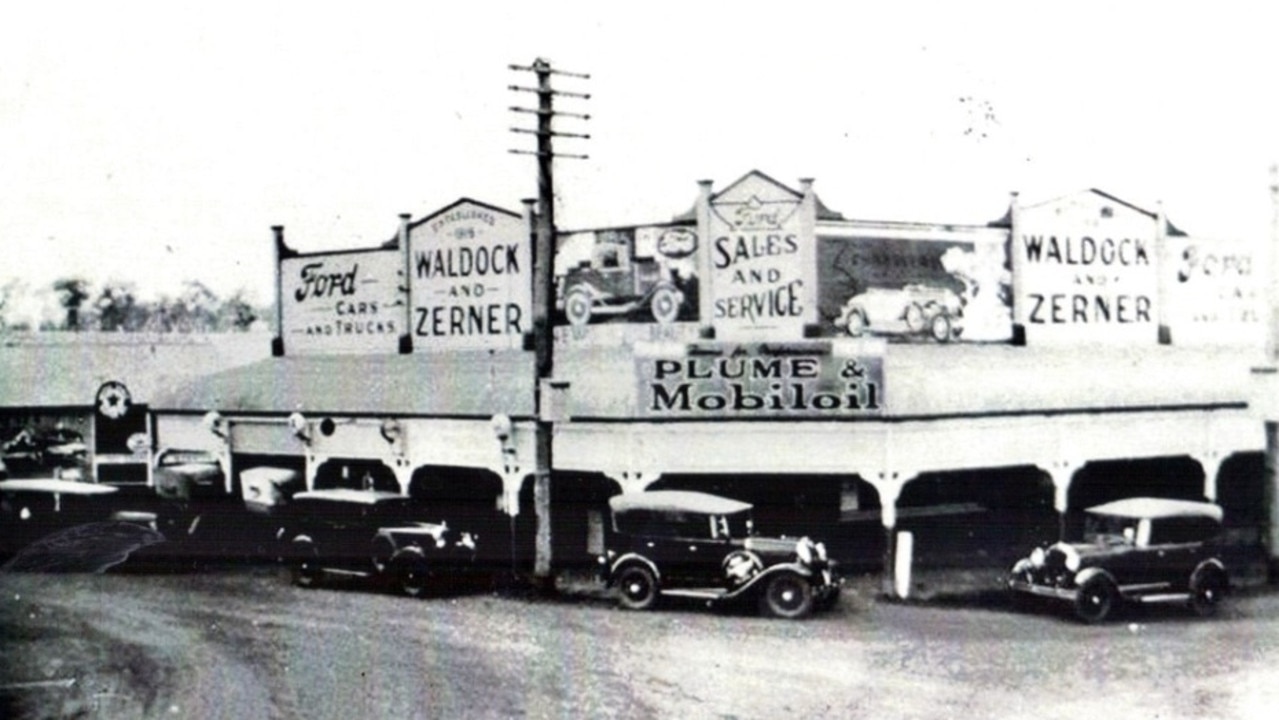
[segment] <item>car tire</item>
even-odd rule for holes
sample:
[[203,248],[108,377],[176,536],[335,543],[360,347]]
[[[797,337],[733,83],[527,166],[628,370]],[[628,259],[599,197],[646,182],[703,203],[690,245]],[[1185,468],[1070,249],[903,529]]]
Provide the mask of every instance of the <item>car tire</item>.
[[303,588],[314,588],[319,586],[323,575],[318,550],[312,541],[294,541],[292,549],[294,560],[292,571],[292,580],[294,585]]
[[392,567],[392,560],[394,552],[394,548],[390,541],[383,538],[377,538],[372,545],[370,560],[376,582],[380,585],[385,585]]
[[928,327],[926,314],[924,308],[917,303],[911,302],[905,309],[903,316],[907,329],[913,333],[922,332]]
[[652,608],[656,605],[660,591],[658,581],[653,571],[642,565],[628,565],[617,574],[614,585],[617,591],[618,601],[623,608],[630,610],[647,610]]
[[814,604],[813,592],[808,580],[792,572],[782,572],[768,581],[760,600],[762,610],[776,617],[788,619],[798,619],[807,615],[812,611]]
[[1088,579],[1079,589],[1075,609],[1078,617],[1086,623],[1101,623],[1111,616],[1121,600],[1117,587],[1108,577],[1099,576]]
[[591,317],[593,304],[590,292],[578,288],[569,291],[565,297],[564,309],[567,320],[572,326],[584,326],[588,324]]
[[864,311],[859,308],[852,308],[847,310],[843,318],[843,323],[846,333],[852,337],[860,337],[864,335],[868,327],[868,321]]
[[929,333],[934,340],[939,343],[947,343],[951,341],[953,337],[953,323],[948,313],[942,312],[934,316],[928,324]]
[[1201,569],[1194,574],[1190,582],[1190,607],[1198,616],[1207,617],[1216,613],[1218,607],[1228,590],[1228,581],[1224,572],[1217,568],[1210,567]]
[[656,290],[650,301],[650,310],[655,320],[660,324],[664,325],[674,323],[679,314],[681,302],[680,294],[672,287],[661,287]]
[[428,565],[423,558],[408,558],[398,563],[397,578],[400,591],[408,597],[417,598],[425,597],[429,592],[432,584]]

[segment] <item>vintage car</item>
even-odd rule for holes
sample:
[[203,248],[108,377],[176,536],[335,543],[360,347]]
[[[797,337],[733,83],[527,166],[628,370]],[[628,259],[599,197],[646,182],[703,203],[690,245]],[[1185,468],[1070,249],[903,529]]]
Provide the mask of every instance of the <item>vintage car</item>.
[[623,608],[641,610],[654,607],[661,596],[695,598],[713,605],[754,600],[762,611],[782,618],[799,618],[834,605],[840,586],[824,546],[805,537],[793,539],[763,537],[753,534],[751,504],[700,492],[671,490],[624,494],[609,499],[612,522],[606,533],[606,553],[598,558],[606,580]]
[[871,332],[904,335],[925,335],[938,342],[949,342],[962,332],[962,302],[957,294],[949,289],[911,283],[901,288],[885,288],[873,287],[848,299],[833,323],[852,337],[859,337]]
[[411,597],[421,597],[453,581],[455,575],[488,567],[479,561],[477,534],[451,529],[446,522],[426,521],[426,509],[420,501],[391,491],[344,489],[313,490],[297,493],[279,515],[283,523],[276,536],[283,544],[283,556],[291,566],[293,582],[302,587],[315,587],[327,575],[364,578],[375,583],[393,586]]
[[225,497],[227,493],[225,475],[216,455],[208,451],[165,448],[156,454],[153,464],[153,475],[155,491],[161,498],[182,503]]
[[50,428],[24,428],[7,440],[0,443],[0,458],[14,477],[49,477],[55,475],[71,478],[79,474],[82,478],[84,467],[87,463],[88,450],[81,433],[59,426]]
[[112,521],[126,521],[155,528],[155,514],[123,508],[118,496],[119,488],[95,483],[51,478],[0,480],[0,555],[7,556],[46,536],[80,525]]
[[1223,513],[1221,507],[1213,503],[1142,497],[1114,501],[1086,509],[1084,540],[1076,543],[1058,542],[1035,552],[1014,564],[1007,584],[1017,597],[1038,596],[1071,603],[1078,617],[1087,622],[1102,622],[1124,602],[1153,603],[1183,602],[1200,615],[1212,614],[1229,589],[1229,577],[1219,552]]

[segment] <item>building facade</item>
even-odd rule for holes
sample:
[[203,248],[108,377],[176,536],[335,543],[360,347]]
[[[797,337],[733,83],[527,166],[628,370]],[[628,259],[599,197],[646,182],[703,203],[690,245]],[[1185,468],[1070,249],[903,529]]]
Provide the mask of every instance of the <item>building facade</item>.
[[[470,505],[501,513],[531,555],[536,526],[549,527],[554,565],[588,563],[602,540],[605,501],[610,495],[660,488],[702,488],[752,501],[771,532],[824,535],[849,556],[864,553],[868,522],[876,556],[892,566],[898,529],[918,529],[929,543],[950,544],[943,518],[956,514],[1032,517],[1013,531],[1070,533],[1073,512],[1093,503],[1140,493],[1219,500],[1243,529],[1257,527],[1265,433],[1249,406],[1250,370],[1262,353],[1265,333],[1254,246],[1187,236],[1164,218],[1095,189],[1034,205],[1013,196],[1008,214],[983,226],[851,220],[823,204],[807,179],[796,189],[754,171],[719,190],[703,181],[691,210],[660,223],[559,233],[554,257],[553,374],[538,378],[532,351],[532,216],[465,199],[417,220],[402,215],[396,235],[381,247],[314,255],[292,251],[276,229],[280,332],[271,358],[189,382],[153,403],[154,448],[204,449],[222,458],[229,492],[270,505],[303,486],[387,487],[452,505]],[[548,507],[533,502],[537,420],[550,423],[553,473]]]

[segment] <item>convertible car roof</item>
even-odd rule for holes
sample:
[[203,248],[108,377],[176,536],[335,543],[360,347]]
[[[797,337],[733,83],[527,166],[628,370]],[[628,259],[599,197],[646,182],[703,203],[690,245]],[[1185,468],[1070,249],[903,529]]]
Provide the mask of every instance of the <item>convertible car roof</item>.
[[610,498],[609,503],[614,512],[625,512],[635,510],[670,511],[684,511],[708,514],[729,514],[749,510],[753,507],[751,504],[715,495],[693,491],[665,490],[623,494]]
[[1220,522],[1224,514],[1221,507],[1213,503],[1161,498],[1138,497],[1118,500],[1088,508],[1088,512],[1107,515],[1130,517],[1168,517],[1185,516],[1208,517]]
[[293,495],[293,500],[306,499],[312,499],[367,504],[372,505],[384,501],[409,497],[396,493],[373,490],[361,490],[341,488],[301,492]]
[[33,479],[12,479],[0,481],[0,491],[17,491],[75,495],[103,495],[117,492],[118,488],[114,486],[58,479],[43,478]]

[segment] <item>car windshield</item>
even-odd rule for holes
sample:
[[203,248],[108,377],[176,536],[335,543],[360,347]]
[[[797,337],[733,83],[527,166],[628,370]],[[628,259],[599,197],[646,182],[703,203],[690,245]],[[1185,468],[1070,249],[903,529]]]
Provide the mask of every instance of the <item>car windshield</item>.
[[1084,537],[1087,542],[1103,545],[1131,545],[1135,544],[1138,522],[1138,518],[1090,513],[1086,516]]
[[714,516],[713,535],[716,539],[745,538],[752,534],[753,527],[749,511],[731,514]]

